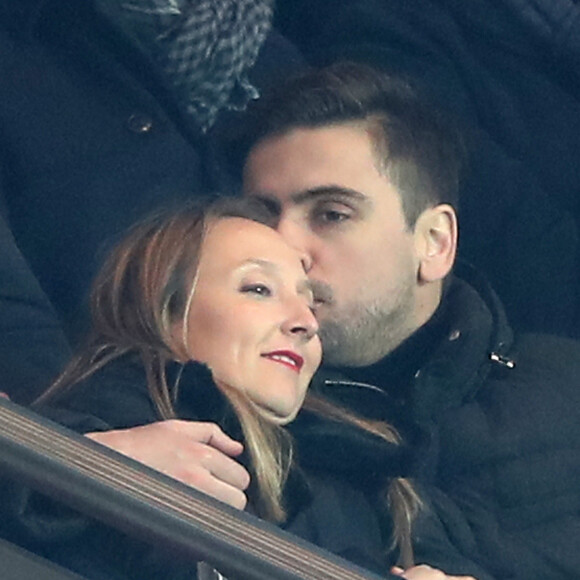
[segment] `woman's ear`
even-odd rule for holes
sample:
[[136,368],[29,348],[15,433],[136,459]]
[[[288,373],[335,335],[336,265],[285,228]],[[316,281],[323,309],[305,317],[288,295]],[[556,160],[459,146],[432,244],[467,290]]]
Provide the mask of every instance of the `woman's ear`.
[[419,217],[415,225],[414,233],[416,253],[419,261],[418,276],[418,281],[424,283],[433,282],[444,279],[451,270],[455,260],[457,245],[458,227],[456,214],[453,208],[447,204],[440,204],[436,206],[426,209]]

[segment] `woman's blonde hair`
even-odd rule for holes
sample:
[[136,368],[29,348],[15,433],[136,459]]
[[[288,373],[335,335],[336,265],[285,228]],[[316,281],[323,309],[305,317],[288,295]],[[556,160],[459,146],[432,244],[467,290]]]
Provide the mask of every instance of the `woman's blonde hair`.
[[[82,381],[112,361],[129,353],[138,354],[144,366],[149,393],[161,419],[176,418],[174,406],[177,397],[179,384],[168,384],[165,367],[170,361],[187,361],[187,346],[175,338],[176,323],[186,325],[204,238],[210,225],[221,219],[232,217],[246,218],[271,226],[276,226],[277,216],[273,209],[257,200],[246,198],[220,198],[200,200],[178,208],[161,211],[131,228],[109,255],[94,282],[91,297],[92,328],[86,346],[73,359],[53,384],[36,402],[42,404]],[[256,509],[260,516],[279,523],[285,519],[282,492],[292,461],[292,440],[286,430],[262,417],[241,392],[220,384],[221,390],[234,409],[243,431],[257,490]],[[395,521],[394,539],[400,550],[409,542],[411,522],[421,502],[408,482],[396,479],[390,484],[388,502]],[[385,424],[365,421],[323,399],[308,395],[307,406],[316,414],[336,420],[347,422],[374,433],[392,443],[398,443],[398,437],[393,429]]]

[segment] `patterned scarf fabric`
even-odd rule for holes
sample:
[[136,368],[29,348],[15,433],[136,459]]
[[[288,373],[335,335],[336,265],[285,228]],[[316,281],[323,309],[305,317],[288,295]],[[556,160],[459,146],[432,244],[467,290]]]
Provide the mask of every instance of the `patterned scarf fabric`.
[[181,108],[194,118],[203,133],[211,127],[221,109],[243,109],[250,100],[259,97],[256,88],[252,86],[247,77],[271,26],[274,0],[95,0],[98,9],[139,47],[157,67]]

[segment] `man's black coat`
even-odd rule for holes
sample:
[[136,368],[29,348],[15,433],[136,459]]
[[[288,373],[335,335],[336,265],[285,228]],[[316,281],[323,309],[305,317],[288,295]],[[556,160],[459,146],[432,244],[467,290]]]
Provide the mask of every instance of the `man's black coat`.
[[432,319],[385,359],[368,368],[342,370],[338,375],[326,369],[316,380],[319,389],[367,417],[392,421],[416,450],[411,474],[438,489],[445,496],[434,496],[453,542],[497,579],[563,580],[575,577],[580,569],[580,486],[580,343],[570,339],[530,334],[513,337],[497,297],[475,273],[466,269],[462,276],[471,278],[471,284],[456,278]]

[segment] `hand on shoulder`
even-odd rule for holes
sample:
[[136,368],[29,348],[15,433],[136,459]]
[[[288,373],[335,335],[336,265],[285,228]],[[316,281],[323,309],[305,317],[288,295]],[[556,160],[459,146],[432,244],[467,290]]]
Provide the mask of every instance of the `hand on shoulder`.
[[234,459],[243,451],[243,445],[227,436],[218,425],[212,423],[196,422],[180,420],[168,420],[123,430],[88,433],[87,437],[199,490],[238,509],[244,509],[247,502],[245,493],[250,481],[250,475],[243,466]]

